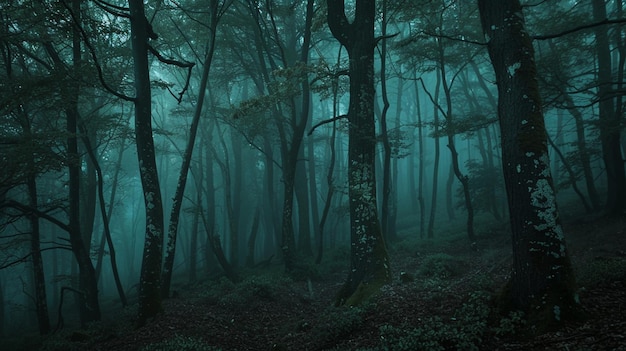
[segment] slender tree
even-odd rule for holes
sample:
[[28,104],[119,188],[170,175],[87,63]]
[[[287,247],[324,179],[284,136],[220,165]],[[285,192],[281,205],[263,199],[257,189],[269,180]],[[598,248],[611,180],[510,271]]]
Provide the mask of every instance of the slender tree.
[[[621,116],[616,111],[615,99],[610,95],[614,94],[612,86],[613,79],[612,74],[611,50],[607,26],[595,27],[598,73],[598,78],[599,124],[603,158],[606,169],[607,183],[607,195],[606,210],[610,216],[622,216],[626,207],[626,176],[624,168],[624,161],[621,154],[620,133]],[[604,0],[593,0],[593,17],[597,22],[607,18],[606,4]]]
[[170,214],[167,236],[167,241],[164,264],[162,276],[162,297],[168,297],[170,288],[175,255],[178,227],[182,205],[184,192],[186,185],[199,123],[204,104],[206,88],[207,89],[209,73],[215,50],[215,43],[218,21],[223,10],[221,1],[215,0],[209,1],[209,32],[208,47],[204,59],[198,97],[190,129],[190,133],[184,153],[181,167],[176,189]]

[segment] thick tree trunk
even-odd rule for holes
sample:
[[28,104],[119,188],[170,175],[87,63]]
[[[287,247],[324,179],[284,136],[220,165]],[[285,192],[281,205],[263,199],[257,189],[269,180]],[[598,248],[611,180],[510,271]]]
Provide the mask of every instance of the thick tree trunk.
[[374,294],[384,285],[391,281],[390,265],[387,251],[381,230],[377,212],[375,166],[375,147],[376,143],[374,111],[374,49],[375,45],[374,34],[375,0],[361,0],[356,4],[355,19],[350,23],[347,19],[343,0],[327,0],[329,26],[335,38],[347,49],[350,59],[350,99],[348,117],[349,123],[348,177],[350,212],[351,255],[351,268],[347,281],[338,293],[336,300],[336,305],[358,305]]
[[137,151],[145,208],[145,238],[139,286],[139,298],[138,325],[144,325],[148,318],[152,318],[162,311],[162,298],[160,290],[163,240],[164,228],[164,218],[161,193],[159,182],[152,131],[151,98],[151,93],[148,57],[148,35],[143,0],[129,0],[131,27],[131,40],[134,65],[134,83],[136,94],[134,99],[135,109],[135,130]]
[[478,0],[483,30],[488,40],[488,50],[495,71],[499,94],[498,109],[501,133],[502,159],[510,213],[513,249],[513,270],[508,290],[503,297],[509,308],[523,310],[528,314],[530,322],[540,330],[560,326],[564,320],[574,316],[578,306],[575,290],[575,281],[565,243],[549,166],[548,150],[541,101],[538,88],[532,42],[525,29],[521,6],[518,0]]

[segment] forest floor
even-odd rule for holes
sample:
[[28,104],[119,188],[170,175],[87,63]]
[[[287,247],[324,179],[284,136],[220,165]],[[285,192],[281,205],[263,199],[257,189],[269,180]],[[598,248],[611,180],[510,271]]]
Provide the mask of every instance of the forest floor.
[[[480,239],[475,250],[470,249],[465,238],[451,230],[434,241],[424,239],[402,240],[390,246],[390,255],[395,279],[365,306],[357,308],[333,308],[333,298],[347,275],[346,265],[348,252],[339,250],[328,254],[327,263],[302,272],[311,279],[292,279],[280,274],[279,266],[244,273],[242,282],[234,285],[224,278],[198,284],[177,287],[177,297],[165,301],[163,314],[139,329],[133,327],[134,308],[128,308],[117,314],[114,321],[101,322],[83,331],[64,330],[27,349],[56,350],[241,350],[538,350],[626,350],[626,220],[597,219],[570,221],[565,226],[569,249],[577,275],[580,299],[586,319],[567,323],[558,332],[536,333],[519,312],[504,316],[495,313],[494,298],[507,279],[510,265],[510,239],[505,226],[478,230]],[[407,237],[416,235],[406,231],[399,233]]]

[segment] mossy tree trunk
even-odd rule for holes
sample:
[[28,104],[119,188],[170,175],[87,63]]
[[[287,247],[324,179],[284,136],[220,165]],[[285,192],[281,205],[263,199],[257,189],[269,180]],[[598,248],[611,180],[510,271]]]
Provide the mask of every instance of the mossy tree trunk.
[[547,139],[538,87],[532,42],[524,27],[522,9],[518,0],[478,0],[483,30],[488,41],[488,49],[498,84],[498,113],[501,132],[502,158],[511,222],[513,250],[513,270],[508,290],[503,297],[511,308],[528,312],[530,321],[538,322],[536,326],[541,329],[557,327],[566,319],[575,316],[578,306],[575,294],[575,281],[565,243],[549,166]]
[[359,0],[356,4],[355,19],[350,23],[345,14],[345,5],[343,0],[327,0],[329,26],[335,38],[347,49],[350,60],[350,97],[348,117],[349,125],[348,175],[350,212],[351,256],[351,268],[347,281],[338,293],[336,300],[336,305],[357,305],[378,291],[380,287],[390,282],[391,278],[388,255],[381,230],[377,212],[375,168],[375,147],[376,141],[374,111],[374,50],[376,43],[374,35],[375,0]]

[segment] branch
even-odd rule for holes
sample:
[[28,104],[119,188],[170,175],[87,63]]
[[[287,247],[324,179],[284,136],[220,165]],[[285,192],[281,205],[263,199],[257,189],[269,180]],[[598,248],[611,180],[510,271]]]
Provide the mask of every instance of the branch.
[[421,84],[423,89],[435,107],[441,112],[445,119],[447,119],[447,115],[446,111],[444,111],[440,104],[436,101],[435,100],[431,93],[430,93],[426,87],[424,82],[422,78],[419,78],[418,81],[420,81]]
[[375,38],[375,45],[376,45],[382,40],[390,39],[391,38],[395,37],[400,34],[399,31],[398,33],[387,35],[385,35]]
[[[16,259],[7,263],[0,265],[0,270],[13,266],[26,261],[32,256],[32,252],[24,256]],[[58,249],[72,250],[68,247],[64,246],[54,246],[56,247],[51,247],[40,249],[39,252],[41,252]]]
[[472,44],[482,46],[486,46],[487,44],[486,42],[482,42],[455,37],[450,36],[442,34],[437,34],[425,31],[424,32],[423,30],[419,32],[428,36],[433,37],[445,39],[459,42]]
[[130,18],[130,14],[128,13],[123,13],[125,12],[129,12],[129,8],[122,7],[111,4],[102,0],[94,0],[94,3],[100,8],[106,12],[115,16],[126,18]]
[[192,69],[196,64],[192,62],[184,62],[166,58],[163,56],[155,49],[150,45],[148,45],[148,50],[161,62],[183,68],[188,68],[188,72],[185,85],[177,97],[174,94],[168,87],[168,90],[173,97],[177,100],[179,104],[182,102],[182,98],[185,93],[188,89],[190,82],[191,75]]
[[[131,10],[127,7],[124,7],[115,5],[110,3],[103,0],[94,0],[95,4],[104,9],[104,7],[107,7],[112,8],[118,11],[123,11],[128,12]],[[130,18],[130,15],[128,15],[127,18]]]
[[569,29],[559,33],[554,34],[540,35],[536,35],[532,37],[535,40],[544,40],[551,39],[559,37],[579,31],[599,26],[610,24],[619,24],[626,23],[626,19],[617,19],[613,20],[605,19],[604,20],[597,22],[583,25]]
[[83,41],[89,50],[97,70],[99,79],[103,87],[109,92],[115,96],[123,100],[133,102],[136,100],[133,98],[118,92],[109,86],[104,79],[103,71],[98,61],[97,56],[93,47],[88,39],[88,35],[80,24],[71,8],[63,1],[60,1],[63,5],[69,12],[72,18],[73,23],[76,28],[80,31]]
[[7,207],[13,208],[18,210],[24,214],[33,214],[40,218],[44,219],[50,222],[63,230],[69,232],[71,228],[66,224],[42,211],[35,209],[31,207],[18,202],[14,200],[7,200],[0,208]]
[[310,130],[307,135],[309,136],[313,133],[315,129],[325,124],[331,123],[337,121],[337,120],[346,119],[348,118],[348,115],[344,114],[344,115],[337,116],[327,120],[322,121],[313,126]]

